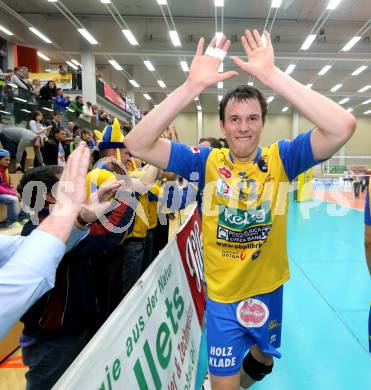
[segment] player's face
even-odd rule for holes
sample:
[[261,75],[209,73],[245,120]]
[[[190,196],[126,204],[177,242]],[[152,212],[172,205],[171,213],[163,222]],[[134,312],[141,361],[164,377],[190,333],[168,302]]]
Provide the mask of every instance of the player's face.
[[260,138],[263,128],[263,124],[261,108],[258,99],[249,99],[240,101],[234,100],[230,101],[225,108],[225,121],[220,123],[221,130],[225,135],[231,152],[234,158],[240,161],[249,161],[254,158],[259,144]]

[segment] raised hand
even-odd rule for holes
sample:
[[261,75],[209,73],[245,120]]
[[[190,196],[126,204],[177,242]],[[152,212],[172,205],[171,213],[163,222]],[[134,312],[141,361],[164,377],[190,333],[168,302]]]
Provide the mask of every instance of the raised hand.
[[[199,41],[196,53],[191,65],[188,78],[188,82],[200,88],[201,91],[220,82],[235,76],[239,73],[235,71],[230,71],[219,74],[218,70],[222,61],[221,59],[212,55],[204,54],[203,53],[205,39],[202,37]],[[220,41],[216,46],[216,38],[214,37],[211,41],[209,47],[223,50],[227,53],[230,46],[231,42],[224,37]]]
[[237,56],[231,56],[231,58],[238,67],[253,77],[264,82],[264,78],[275,68],[274,61],[274,52],[270,38],[270,34],[266,31],[263,32],[264,37],[261,37],[257,30],[253,30],[253,34],[248,30],[246,30],[245,34],[241,39],[243,47],[248,58],[248,62],[245,62]]

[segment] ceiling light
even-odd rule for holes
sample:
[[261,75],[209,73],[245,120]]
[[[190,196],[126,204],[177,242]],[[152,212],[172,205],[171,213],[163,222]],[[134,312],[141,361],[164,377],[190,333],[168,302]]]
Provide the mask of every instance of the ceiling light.
[[284,112],[288,111],[289,107],[288,109],[288,106],[285,106],[282,110],[282,112]]
[[119,63],[115,60],[112,59],[108,61],[115,69],[120,71],[124,69],[118,64]]
[[11,113],[6,111],[0,110],[0,113],[2,113],[6,115],[11,115]]
[[285,72],[286,74],[290,75],[292,73],[296,66],[295,64],[290,64],[287,68]]
[[311,83],[309,83],[305,86],[308,88],[312,88],[313,84]]
[[349,108],[348,107],[347,112],[352,112],[355,110],[353,108]]
[[93,45],[98,44],[98,43],[95,38],[91,35],[89,31],[88,31],[84,28],[79,28],[78,31],[89,43]]
[[26,109],[22,109],[20,110],[27,113],[31,113],[32,112]]
[[218,101],[220,102],[222,100],[223,96],[222,95],[218,95]]
[[348,103],[346,102],[350,101],[350,98],[345,98],[339,101],[340,106],[342,104]]
[[139,45],[139,44],[131,31],[132,30],[127,29],[123,29],[122,32],[131,45],[135,46]]
[[279,8],[281,6],[282,0],[272,0],[271,7],[272,8]]
[[167,0],[157,0],[158,4],[161,5],[166,5],[167,4]]
[[202,111],[202,106],[201,105],[197,105],[197,109],[198,111]]
[[53,109],[51,109],[47,107],[41,107],[42,110],[44,110],[48,111],[53,112]]
[[29,27],[29,30],[32,32],[40,38],[47,43],[51,43],[51,40],[43,34],[40,31],[33,27]]
[[224,7],[224,0],[214,0],[215,7]]
[[361,38],[361,36],[356,36],[352,38],[341,50],[342,51],[349,51]]
[[71,62],[75,64],[77,66],[83,67],[82,66],[77,60],[73,59],[71,59]]
[[254,85],[254,83],[252,82],[248,82],[247,85],[253,87]]
[[144,99],[151,100],[151,98],[149,94],[144,94],[142,95],[146,98]]
[[224,34],[223,32],[216,32],[215,34],[216,40],[216,44],[217,46],[222,38],[223,38]]
[[184,72],[188,72],[189,71],[189,67],[187,62],[185,61],[180,61],[181,67]]
[[51,69],[45,69],[44,72],[51,72]]
[[366,85],[366,86],[362,88],[357,92],[360,92],[361,93],[366,91],[370,89],[371,87],[371,85]]
[[181,44],[177,31],[173,30],[170,30],[169,33],[171,40],[174,46],[178,47],[182,45]]
[[147,69],[152,72],[153,71],[155,71],[155,69],[152,63],[150,62],[152,61],[146,60],[143,61]]
[[160,80],[157,80],[158,83],[161,88],[166,88],[166,85],[165,85],[164,81]]
[[132,79],[133,80],[129,80],[130,84],[134,86],[136,88],[140,87],[138,83],[134,80]]
[[49,0],[47,1],[51,3],[55,3],[59,0]]
[[223,82],[218,82],[217,87],[219,89],[223,89]]
[[363,71],[367,69],[368,66],[364,65],[365,66],[361,66],[355,70],[352,74],[354,76],[356,76],[363,72]]
[[10,36],[14,35],[13,33],[6,28],[1,25],[0,26],[0,30],[4,32],[6,34]]
[[306,39],[303,44],[301,48],[301,50],[305,50],[309,49],[309,48],[312,44],[316,37],[316,34],[310,34]]
[[318,73],[318,75],[323,75],[327,73],[331,68],[333,66],[329,65],[327,65],[323,67]]
[[340,89],[343,85],[344,84],[339,84],[335,85],[333,88],[332,87],[330,91],[333,92],[335,92]]
[[338,5],[341,1],[342,0],[330,0],[328,4],[326,9],[329,10],[334,10]]
[[72,68],[76,70],[78,69],[78,67],[70,61],[66,61],[67,64]]
[[46,61],[50,61],[50,58],[45,55],[42,53],[38,51],[37,50],[37,54],[38,56]]
[[363,113],[366,114],[366,115],[371,114],[371,110],[369,110]]
[[110,4],[111,2],[111,0],[101,0],[101,3],[106,4]]
[[365,105],[371,103],[371,99],[369,99],[363,102],[362,101],[362,105]]
[[274,96],[271,96],[267,98],[267,102],[268,104],[272,102],[274,100]]

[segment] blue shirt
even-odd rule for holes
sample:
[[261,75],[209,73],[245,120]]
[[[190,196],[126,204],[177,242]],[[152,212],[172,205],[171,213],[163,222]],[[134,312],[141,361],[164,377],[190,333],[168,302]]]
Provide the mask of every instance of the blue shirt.
[[54,236],[41,230],[37,229],[28,237],[0,235],[0,341],[10,328],[45,292],[54,287],[56,269],[66,250],[69,250],[90,232],[84,231],[74,228],[71,233],[70,239],[66,245]]

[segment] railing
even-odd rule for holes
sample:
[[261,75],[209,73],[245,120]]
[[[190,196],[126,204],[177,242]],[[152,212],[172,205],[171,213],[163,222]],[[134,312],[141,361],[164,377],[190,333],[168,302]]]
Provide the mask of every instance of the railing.
[[[53,100],[45,100],[36,95],[31,91],[20,88],[12,82],[6,80],[4,76],[0,76],[0,123],[8,125],[15,125],[21,127],[26,127],[31,119],[33,112],[38,111],[42,112],[45,121],[50,121],[52,118],[52,113],[58,111]],[[68,107],[63,115],[64,117],[63,123],[65,124],[70,120],[83,129],[96,129],[102,131],[110,121],[101,121],[94,117],[93,116],[89,122],[80,117],[77,119],[70,115],[76,112]],[[68,90],[66,90],[66,95],[68,95]]]

